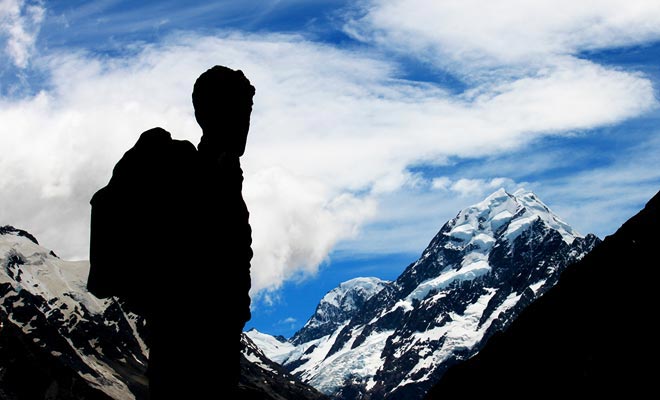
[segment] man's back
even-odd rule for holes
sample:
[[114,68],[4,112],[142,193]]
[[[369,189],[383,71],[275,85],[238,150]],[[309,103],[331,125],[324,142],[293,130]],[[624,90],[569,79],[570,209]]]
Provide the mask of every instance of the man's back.
[[117,296],[124,300],[128,308],[146,316],[150,334],[149,377],[151,398],[203,398],[217,394],[232,394],[238,384],[241,330],[250,316],[249,306],[251,239],[247,208],[241,195],[242,175],[239,159],[245,150],[254,90],[242,72],[216,66],[202,74],[195,84],[193,99],[196,117],[204,132],[198,150],[189,142],[173,140],[166,130],[155,128],[143,133],[134,147],[117,163],[109,184],[92,198],[92,229],[90,255],[91,266],[88,288],[99,297]]

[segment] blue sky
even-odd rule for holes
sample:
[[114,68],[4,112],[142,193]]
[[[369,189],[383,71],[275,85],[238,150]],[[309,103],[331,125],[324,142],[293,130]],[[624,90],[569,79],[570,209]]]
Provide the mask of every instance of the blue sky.
[[200,135],[189,100],[193,81],[207,68],[217,63],[243,69],[257,88],[248,152],[243,160],[246,180],[244,194],[251,211],[255,256],[253,263],[254,311],[249,327],[287,336],[302,326],[323,294],[345,280],[361,275],[393,279],[417,257],[446,220],[500,187],[531,189],[577,231],[606,236],[632,215],[660,188],[659,86],[660,76],[660,5],[655,1],[635,0],[441,1],[437,0],[281,1],[49,1],[1,0],[0,5],[0,146],[0,222],[27,229],[64,258],[87,259],[90,196],[109,179],[112,166],[144,130],[160,125],[179,137],[197,143]]

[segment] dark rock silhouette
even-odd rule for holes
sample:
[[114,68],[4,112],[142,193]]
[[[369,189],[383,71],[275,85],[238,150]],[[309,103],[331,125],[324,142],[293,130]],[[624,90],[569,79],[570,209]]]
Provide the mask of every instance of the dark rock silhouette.
[[[43,348],[28,337],[0,310],[0,399],[9,400],[53,399],[82,400],[113,400],[101,391],[90,386],[77,372],[55,358],[51,354],[52,350]],[[4,291],[5,287],[0,287],[0,292]]]
[[456,396],[476,398],[481,395],[491,397],[526,398],[539,396],[544,398],[579,397],[593,398],[617,393],[629,398],[643,398],[657,389],[652,364],[658,355],[657,335],[653,324],[658,308],[658,280],[660,261],[657,248],[660,243],[660,192],[647,203],[646,207],[605,240],[582,260],[568,267],[562,275],[558,284],[525,310],[506,331],[493,336],[483,350],[474,357],[450,369],[441,380],[427,395],[426,399],[448,399]]
[[9,225],[4,225],[6,226],[0,226],[0,235],[11,234],[15,234],[19,236],[25,237],[31,241],[36,244],[39,244],[37,240],[33,235],[26,231],[19,229],[17,229]]
[[[204,132],[197,150],[189,141],[173,140],[168,132],[159,127],[146,131],[116,165],[109,184],[97,192],[91,201],[92,207],[89,290],[98,297],[119,296],[129,309],[146,317],[150,333],[148,339],[150,350],[148,374],[152,399],[171,398],[204,398],[213,393],[230,393],[238,386],[241,331],[250,316],[249,305],[251,237],[247,208],[241,194],[243,178],[239,158],[244,153],[249,127],[254,89],[242,72],[216,65],[199,77],[192,92],[195,115]],[[202,329],[193,329],[189,321],[208,321]]]

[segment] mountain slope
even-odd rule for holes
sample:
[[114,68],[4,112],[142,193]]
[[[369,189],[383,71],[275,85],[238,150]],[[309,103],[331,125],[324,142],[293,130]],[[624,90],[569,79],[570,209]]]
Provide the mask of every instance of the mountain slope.
[[[124,312],[120,304],[114,299],[102,301],[85,291],[89,263],[62,261],[50,251],[38,245],[36,239],[24,231],[5,226],[0,229],[0,314],[3,326],[0,336],[3,347],[1,351],[13,353],[11,359],[3,358],[3,375],[0,379],[0,387],[12,392],[6,395],[21,398],[40,398],[48,394],[54,398],[67,398],[68,382],[73,382],[76,389],[71,395],[75,398],[88,398],[94,393],[93,398],[131,399],[146,394],[146,381],[144,377],[146,361],[146,348],[138,333],[144,326],[142,318]],[[46,366],[54,373],[20,374],[25,365]],[[25,396],[20,393],[27,390],[42,390],[42,396]],[[19,352],[9,343],[20,343],[24,351]],[[20,376],[22,380],[20,385],[13,376]]]
[[38,344],[27,339],[21,330],[4,318],[0,323],[0,398],[4,400],[39,399],[48,398],[86,400],[105,400],[112,399],[108,395],[94,388],[74,371],[58,362],[47,350],[40,348]]
[[[660,240],[660,192],[649,201],[646,207],[605,240],[583,259],[570,267],[563,273],[558,284],[541,299],[526,309],[508,330],[493,337],[485,348],[475,357],[450,370],[429,394],[428,399],[441,399],[460,394],[466,396],[512,394],[506,387],[515,386],[519,394],[512,397],[523,397],[522,393],[540,389],[547,395],[586,395],[593,396],[624,392],[628,398],[643,398],[656,389],[652,364],[658,355],[657,335],[649,323],[657,313],[659,303],[657,295],[660,261],[658,255]],[[553,383],[547,384],[550,376]]]
[[361,311],[366,301],[382,290],[390,282],[372,277],[358,277],[342,283],[336,288],[327,293],[320,301],[313,315],[301,329],[295,333],[291,340],[291,344],[300,344],[321,338],[333,332],[338,328],[349,321]]
[[254,328],[244,333],[254,345],[267,356],[268,359],[279,364],[282,364],[284,360],[288,357],[292,351],[294,351],[296,346],[291,343],[286,339],[282,337],[274,337],[268,334],[262,333]]
[[290,374],[280,365],[270,360],[254,343],[249,336],[244,333],[241,338],[244,348],[240,366],[242,371],[240,389],[240,399],[245,400],[323,400],[328,398],[308,385],[304,384]]
[[[554,285],[565,266],[587,254],[599,240],[593,235],[582,237],[554,214],[532,192],[520,191],[512,194],[500,189],[481,202],[463,210],[456,217],[445,224],[416,262],[410,265],[396,281],[385,284],[365,301],[358,311],[352,312],[350,320],[339,318],[334,330],[311,335],[305,333],[309,323],[290,340],[296,347],[289,355],[280,357],[286,367],[303,380],[325,393],[340,399],[420,399],[432,384],[455,362],[471,357],[492,334],[506,327],[522,309]],[[316,313],[309,321],[318,319]]]

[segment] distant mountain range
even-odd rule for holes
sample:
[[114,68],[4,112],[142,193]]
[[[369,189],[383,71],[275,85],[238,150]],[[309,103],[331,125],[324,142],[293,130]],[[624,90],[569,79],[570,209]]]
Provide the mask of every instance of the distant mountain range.
[[[392,283],[375,278],[357,278],[343,283],[323,297],[306,325],[288,340],[252,330],[243,335],[242,388],[246,399],[283,400],[333,399],[352,400],[432,399],[497,395],[519,398],[538,393],[554,395],[607,393],[611,387],[636,397],[652,386],[654,369],[647,367],[657,353],[653,322],[657,301],[658,264],[656,247],[660,240],[660,194],[652,199],[646,208],[603,242],[592,235],[582,236],[556,216],[535,194],[522,190],[512,194],[500,189],[479,203],[465,209],[442,227],[418,260],[407,267]],[[147,394],[145,328],[144,319],[125,311],[117,299],[99,300],[86,291],[87,262],[64,262],[27,232],[8,226],[0,227],[0,399],[145,399]]]
[[491,336],[509,326],[523,309],[555,285],[561,273],[568,265],[581,259],[601,241],[593,235],[582,236],[559,218],[533,193],[521,190],[511,194],[501,189],[479,203],[465,209],[443,226],[416,262],[412,264],[392,283],[373,278],[357,278],[344,283],[323,297],[314,314],[302,329],[287,342],[253,330],[246,334],[272,359],[280,363],[294,375],[333,398],[346,400],[367,399],[421,399],[449,367],[476,354]]
[[[0,227],[0,400],[31,400],[35,399],[66,400],[76,399],[85,400],[126,400],[147,398],[147,381],[145,377],[148,350],[143,339],[146,333],[144,319],[124,311],[120,302],[115,299],[99,300],[87,291],[86,282],[89,269],[89,262],[72,262],[61,260],[51,251],[39,245],[36,239],[28,232],[8,226]],[[300,382],[281,367],[269,360],[244,336],[245,348],[241,364],[242,372],[241,385],[245,399],[274,400],[319,400],[326,397]]]

